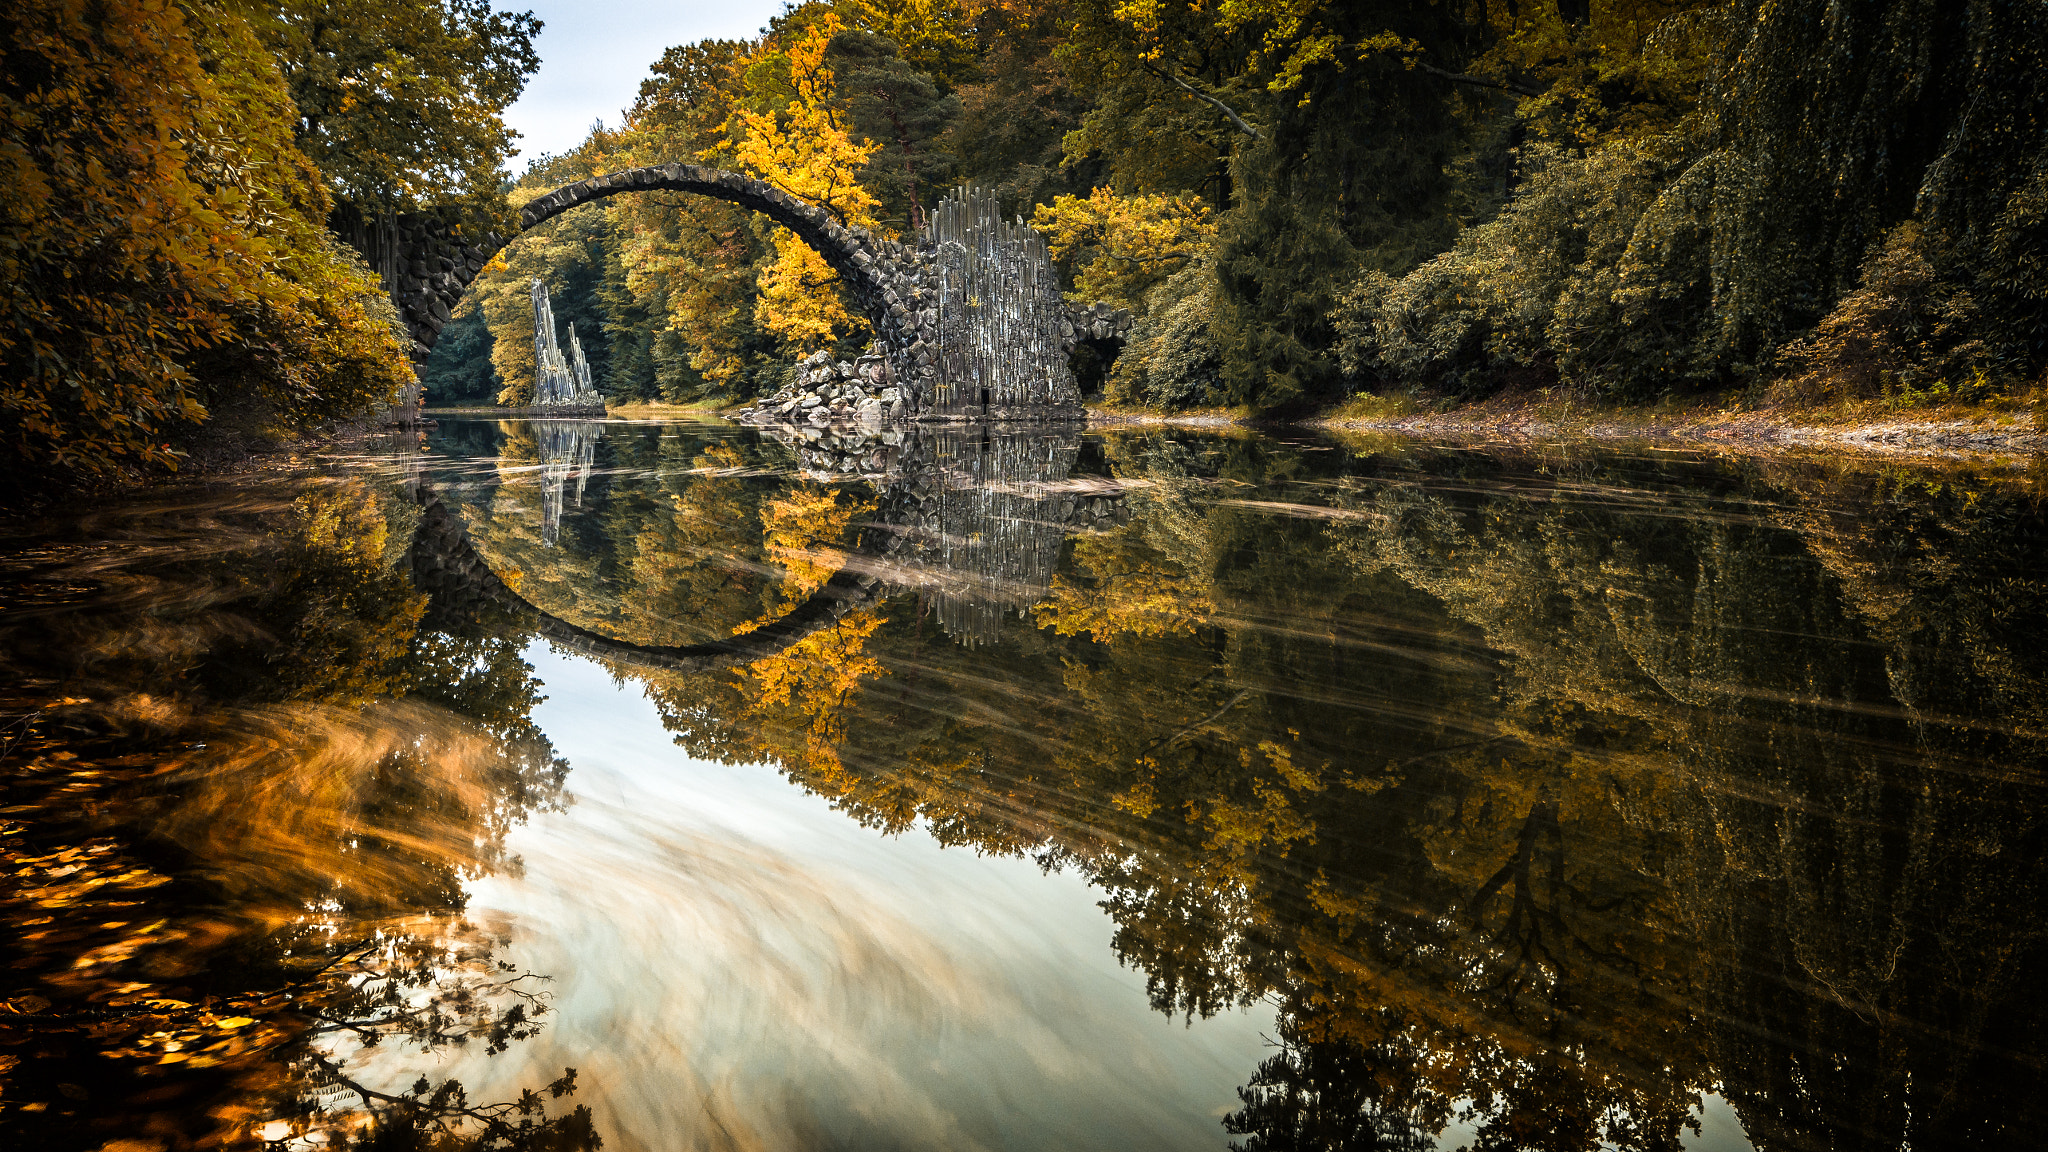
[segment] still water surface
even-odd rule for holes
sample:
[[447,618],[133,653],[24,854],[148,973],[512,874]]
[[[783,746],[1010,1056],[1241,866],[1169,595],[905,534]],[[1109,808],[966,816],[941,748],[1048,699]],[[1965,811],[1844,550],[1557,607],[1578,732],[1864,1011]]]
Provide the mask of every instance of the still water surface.
[[446,422],[424,444],[323,461],[318,472],[151,496],[0,541],[0,831],[8,857],[0,1130],[32,1147],[429,1146],[449,1132],[492,1148],[1749,1149],[2034,1147],[2044,1126],[2041,915],[2048,638],[2040,475],[1624,452],[1540,454],[1244,434],[932,432],[787,440],[708,423]]

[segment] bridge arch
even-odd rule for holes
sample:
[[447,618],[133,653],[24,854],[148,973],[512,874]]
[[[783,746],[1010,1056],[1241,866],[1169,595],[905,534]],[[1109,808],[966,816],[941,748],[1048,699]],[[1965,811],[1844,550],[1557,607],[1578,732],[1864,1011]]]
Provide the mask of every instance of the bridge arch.
[[[687,164],[668,164],[623,170],[566,185],[527,203],[518,214],[520,234],[576,207],[617,194],[644,191],[675,191],[716,198],[757,211],[788,228],[820,254],[851,290],[884,353],[895,359],[916,344],[916,316],[904,294],[895,256],[902,246],[880,241],[864,227],[842,225],[831,213],[758,179],[733,172]],[[414,343],[413,358],[423,365],[456,305],[487,262],[513,238],[486,237],[484,244],[468,244],[423,220],[402,228],[387,258],[379,262]]]
[[[894,405],[888,420],[1064,422],[1083,418],[1080,390],[1068,358],[1077,341],[1120,337],[1131,325],[1128,311],[1067,303],[1043,237],[1019,217],[1006,220],[994,194],[965,187],[942,200],[923,229],[901,241],[884,239],[754,177],[685,163],[623,170],[566,185],[527,203],[517,218],[521,233],[583,204],[629,191],[676,191],[723,200],[766,214],[808,243],[840,277],[869,323],[886,372],[873,377],[864,369],[807,361],[793,382],[737,417],[748,423],[772,423],[842,414],[862,391],[869,403]],[[423,365],[464,292],[508,240],[491,234],[480,244],[467,243],[433,218],[407,216],[385,231],[353,230],[349,236],[384,276],[414,342],[411,356]],[[830,399],[832,412],[810,411]],[[850,387],[854,375],[870,384]]]

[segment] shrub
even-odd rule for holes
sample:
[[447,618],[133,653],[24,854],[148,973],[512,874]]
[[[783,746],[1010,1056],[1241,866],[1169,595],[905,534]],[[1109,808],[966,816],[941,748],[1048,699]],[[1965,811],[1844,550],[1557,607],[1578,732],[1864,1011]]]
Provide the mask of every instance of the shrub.
[[1147,292],[1144,313],[1136,320],[1112,371],[1104,392],[1111,402],[1161,407],[1186,407],[1220,403],[1219,380],[1221,361],[1212,332],[1214,279],[1212,266],[1205,260],[1196,260]]
[[1872,398],[1907,400],[1922,395],[1966,397],[1989,384],[1990,349],[1974,335],[1978,327],[1978,306],[1970,291],[1940,276],[1936,267],[1946,245],[1931,231],[1912,221],[1895,229],[1866,264],[1858,288],[1846,295],[1810,335],[1785,347],[1780,360],[1787,373],[1780,390],[1801,399]]
[[1710,162],[1691,160],[1681,140],[1663,138],[1640,143],[1624,142],[1576,158],[1549,146],[1533,146],[1524,152],[1525,185],[1518,199],[1492,221],[1467,230],[1452,249],[1399,278],[1371,271],[1346,291],[1336,312],[1339,363],[1355,380],[1383,385],[1424,385],[1467,396],[1490,391],[1508,370],[1537,368],[1601,392],[1646,395],[1703,373],[1692,348],[1707,306],[1701,220]]

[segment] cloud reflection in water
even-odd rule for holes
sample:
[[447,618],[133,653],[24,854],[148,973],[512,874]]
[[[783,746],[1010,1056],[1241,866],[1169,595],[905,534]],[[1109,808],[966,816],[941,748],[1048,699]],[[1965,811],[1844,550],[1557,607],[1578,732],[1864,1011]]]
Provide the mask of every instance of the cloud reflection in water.
[[1189,1028],[1149,1011],[1141,975],[1116,968],[1108,942],[1113,927],[1079,878],[1043,874],[1030,862],[941,849],[921,833],[887,839],[864,829],[762,766],[732,768],[692,760],[672,745],[650,704],[587,662],[530,650],[550,697],[536,717],[575,767],[568,784],[578,801],[565,813],[538,818],[511,838],[525,868],[475,885],[470,914],[509,933],[508,959],[556,978],[549,1030],[499,1057],[465,1056],[431,1069],[410,1053],[393,1075],[457,1075],[481,1098],[543,1080],[573,1065],[610,1149],[1005,1148],[1222,1148],[1237,1084],[1260,1057],[1271,1014],[1229,1013]]

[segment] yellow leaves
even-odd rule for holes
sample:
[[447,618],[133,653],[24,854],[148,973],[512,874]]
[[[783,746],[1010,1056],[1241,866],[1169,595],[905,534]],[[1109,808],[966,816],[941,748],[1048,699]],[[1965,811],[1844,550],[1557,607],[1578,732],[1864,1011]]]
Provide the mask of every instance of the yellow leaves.
[[864,608],[847,615],[830,628],[823,629],[776,656],[750,664],[746,673],[755,683],[749,698],[757,706],[792,704],[809,716],[818,717],[836,709],[863,680],[884,670],[878,661],[864,653],[867,638],[887,620]]
[[742,694],[749,710],[763,729],[763,742],[781,754],[786,766],[826,781],[836,780],[840,764],[837,749],[847,737],[847,719],[860,683],[885,671],[880,661],[864,652],[868,639],[887,619],[863,607],[778,654],[751,664],[743,673]]
[[0,98],[10,146],[0,150],[0,198],[16,208],[0,217],[0,274],[9,340],[0,340],[0,434],[19,458],[100,472],[130,460],[174,467],[178,455],[164,442],[163,429],[206,417],[203,393],[232,375],[263,391],[289,420],[381,390],[410,375],[390,327],[352,302],[375,291],[367,275],[330,247],[324,227],[328,203],[309,164],[293,145],[289,106],[273,61],[241,17],[213,9],[109,0],[85,20],[83,4],[28,0],[17,8],[15,52],[52,80]]
[[1200,196],[1120,195],[1099,186],[1086,198],[1064,195],[1035,209],[1032,224],[1045,235],[1052,258],[1078,268],[1070,298],[1086,302],[1108,301],[1136,311],[1144,309],[1144,292],[1172,274],[1212,244],[1217,228]]
[[986,0],[963,3],[956,0],[840,0],[835,6],[852,27],[884,36],[896,44],[902,57],[918,70],[928,74],[948,87],[971,77],[978,52],[973,31],[976,14],[992,5]]
[[[819,588],[836,572],[841,561],[837,551],[853,518],[873,511],[873,502],[853,500],[842,503],[838,493],[806,484],[764,504],[761,513],[763,540],[768,557],[783,568],[784,580],[779,593],[783,611]],[[741,628],[747,632],[766,620]]]
[[1284,855],[1292,844],[1299,841],[1314,842],[1316,827],[1313,821],[1293,808],[1286,792],[1262,780],[1251,785],[1256,804],[1221,798],[1211,803],[1202,821],[1210,834],[1203,845],[1205,851],[1220,852],[1233,859],[1256,851]]
[[1062,572],[1054,576],[1050,595],[1031,609],[1036,624],[1066,637],[1085,632],[1100,643],[1125,634],[1150,637],[1192,632],[1215,612],[1208,585],[1147,542],[1135,525],[1106,535],[1080,538],[1074,546],[1075,577]]
[[[1262,740],[1255,747],[1266,756],[1269,765],[1287,786],[1296,791],[1321,792],[1324,786],[1317,773],[1297,767],[1293,762],[1291,748],[1271,740]],[[1248,767],[1252,765],[1249,751],[1241,751],[1242,762]],[[1298,740],[1298,733],[1292,733],[1293,737]]]
[[783,190],[827,209],[848,225],[873,226],[877,201],[858,181],[858,172],[881,145],[855,142],[838,125],[831,106],[833,74],[823,60],[830,37],[844,26],[835,15],[811,25],[787,51],[795,97],[779,113],[741,111],[744,134],[736,148],[736,159],[743,167]]
[[1153,782],[1147,780],[1111,796],[1111,805],[1140,819],[1148,819],[1159,809],[1159,803]]
[[[869,638],[887,619],[864,607],[773,656],[751,664],[741,674],[741,694],[747,709],[761,726],[761,742],[793,768],[800,768],[819,779],[836,779],[839,763],[836,748],[846,737],[846,719],[861,681],[884,672],[881,662],[865,652]],[[838,549],[852,520],[873,510],[872,502],[840,499],[839,493],[806,485],[762,505],[761,520],[765,551],[784,571],[776,615],[823,586],[840,565]],[[748,632],[768,622],[765,618],[741,626],[735,632]]]
[[[738,112],[741,135],[733,147],[733,161],[776,187],[827,209],[846,224],[872,227],[879,201],[858,182],[860,173],[880,145],[856,142],[838,125],[832,106],[833,74],[825,62],[826,45],[843,24],[831,14],[807,27],[779,54],[764,43],[749,70],[750,82],[790,96],[779,110]],[[761,276],[755,320],[789,344],[808,352],[862,326],[840,302],[836,276],[822,258],[787,229],[777,229],[772,238],[777,258]],[[699,371],[728,373],[736,367],[715,355],[700,357]],[[765,74],[782,77],[786,66],[787,83],[769,84]]]
[[837,276],[821,256],[786,228],[777,228],[771,237],[779,257],[762,276],[755,314],[760,325],[804,353],[837,342],[844,333],[866,329],[866,322],[848,313],[837,290]]

